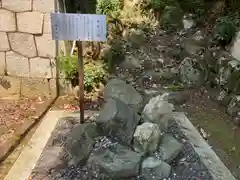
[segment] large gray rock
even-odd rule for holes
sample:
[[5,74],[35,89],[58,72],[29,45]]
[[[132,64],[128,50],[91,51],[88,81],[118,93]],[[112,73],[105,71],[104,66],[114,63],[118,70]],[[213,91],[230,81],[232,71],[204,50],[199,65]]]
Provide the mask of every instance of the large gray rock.
[[173,137],[170,135],[165,135],[163,139],[162,140],[161,144],[159,148],[159,152],[160,158],[164,161],[168,163],[170,163],[178,156],[182,149],[183,146],[184,145],[179,142]]
[[64,151],[62,147],[58,146],[49,146],[51,147],[46,147],[43,152],[45,152],[40,157],[38,161],[37,165],[34,169],[34,171],[42,174],[49,173],[49,171],[55,169],[59,169],[64,168],[65,163],[63,159],[64,155]]
[[172,125],[174,121],[174,118],[172,114],[168,114],[164,115],[153,123],[157,124],[159,127],[159,128],[163,134],[164,133],[167,132],[168,128],[168,127]]
[[148,121],[155,122],[159,120],[163,115],[172,113],[174,109],[174,106],[166,101],[163,100],[161,95],[159,95],[151,99],[148,103],[144,108],[142,114],[142,118],[143,116],[144,121]]
[[159,128],[162,134],[163,134],[167,131],[169,126],[174,122],[174,118],[172,114],[171,113],[167,113],[167,114],[160,115],[160,117],[159,118],[155,118],[151,120],[148,118],[144,118],[143,121],[146,122],[150,122],[158,125]]
[[106,149],[100,150],[102,151],[93,152],[90,156],[87,165],[89,169],[93,169],[94,171],[98,171],[99,174],[104,174],[108,177],[115,179],[131,177],[137,176],[139,173],[141,158],[140,154],[136,153],[121,145],[117,144],[115,145],[110,147]]
[[126,104],[131,106],[132,107],[137,111],[141,110],[143,106],[143,99],[141,95],[130,85],[125,83],[124,81],[117,79],[113,79],[109,81],[104,90],[104,95],[105,99],[110,98],[120,99],[122,101]]
[[90,123],[86,124],[81,124],[73,128],[70,134],[69,134],[65,144],[65,151],[67,154],[68,163],[71,165],[84,165],[90,154],[95,143],[95,138],[99,135],[97,131],[96,125],[93,123]]
[[180,80],[187,85],[191,86],[194,85],[201,85],[201,84],[204,80],[204,73],[200,66],[199,62],[195,59],[190,58],[186,57],[181,63],[179,67],[179,70]]
[[144,178],[148,180],[161,180],[165,178],[169,177],[171,170],[171,166],[163,161],[161,160],[159,160],[153,157],[148,157],[150,158],[145,159],[142,164],[141,171]]
[[152,153],[156,151],[158,147],[161,136],[161,132],[157,124],[155,124],[148,122],[146,122],[142,124],[138,126],[137,126],[136,130],[134,134],[134,142],[133,146],[135,151],[143,154]]
[[97,123],[104,134],[109,135],[114,138],[125,144],[126,144],[130,145],[133,137],[134,132],[140,120],[140,118],[133,108],[130,107],[120,100],[116,99],[108,99],[108,100],[101,111],[100,111],[99,115],[96,119],[96,123]]

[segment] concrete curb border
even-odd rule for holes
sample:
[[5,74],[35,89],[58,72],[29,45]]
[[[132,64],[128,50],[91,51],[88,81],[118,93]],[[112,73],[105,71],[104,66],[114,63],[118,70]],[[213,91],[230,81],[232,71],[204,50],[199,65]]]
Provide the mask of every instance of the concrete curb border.
[[195,151],[199,156],[201,160],[205,165],[209,171],[212,176],[214,180],[236,180],[229,170],[228,169],[208,144],[202,137],[183,112],[175,112],[173,115],[176,121],[180,128],[180,129],[189,140],[190,145],[191,144]]
[[7,175],[4,179],[5,180],[25,180],[30,179],[31,172],[32,170],[35,166],[47,142],[51,135],[51,134],[60,118],[63,117],[64,112],[62,111],[49,111],[43,119],[41,123],[36,131],[25,147],[20,155],[12,167]]

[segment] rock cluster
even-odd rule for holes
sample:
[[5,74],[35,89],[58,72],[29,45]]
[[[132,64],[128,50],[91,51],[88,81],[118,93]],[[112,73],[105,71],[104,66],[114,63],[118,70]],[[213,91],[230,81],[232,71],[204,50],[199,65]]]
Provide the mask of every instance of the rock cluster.
[[104,92],[106,102],[96,119],[96,123],[88,123],[74,127],[71,132],[67,137],[66,143],[64,145],[64,149],[68,165],[84,166],[93,171],[98,179],[119,179],[130,178],[140,176],[148,180],[158,180],[168,178],[171,172],[171,162],[178,156],[184,146],[171,135],[167,133],[168,125],[172,122],[173,118],[171,115],[174,109],[173,105],[166,101],[166,95],[154,97],[146,104],[141,113],[138,113],[143,105],[142,96],[132,87],[123,81],[117,79],[113,79],[109,81]]
[[226,107],[227,112],[232,118],[235,124],[240,125],[240,107],[238,101],[239,97],[238,96],[240,88],[240,82],[239,78],[240,72],[239,45],[240,33],[236,36],[235,40],[231,49],[231,53],[223,50],[219,47],[213,45],[206,40],[201,31],[197,31],[195,34],[182,40],[184,45],[183,47],[188,55],[181,62],[178,69],[179,79],[182,83],[188,86],[195,86],[200,85],[207,81],[210,82],[211,86],[215,86],[219,87],[220,93],[218,97],[214,97],[220,104]]

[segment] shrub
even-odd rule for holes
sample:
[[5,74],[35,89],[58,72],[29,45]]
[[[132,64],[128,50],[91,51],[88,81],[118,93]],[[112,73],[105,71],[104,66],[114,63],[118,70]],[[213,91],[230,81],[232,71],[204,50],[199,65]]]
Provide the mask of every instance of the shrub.
[[105,84],[105,83],[107,79],[107,74],[102,63],[98,62],[87,62],[89,63],[85,63],[84,68],[85,73],[84,78],[84,82],[85,88],[87,91],[91,91],[98,87],[99,87],[100,84]]
[[[101,84],[104,84],[106,80],[107,76],[107,74],[105,70],[104,71],[104,66],[100,62],[96,62],[86,61],[84,64],[84,87],[87,92],[91,92],[92,91]],[[74,86],[78,85],[78,75],[77,60],[77,56],[67,56],[63,57],[60,57],[60,70],[65,76],[65,78],[71,81],[72,86]]]
[[76,86],[78,83],[77,79],[78,79],[77,61],[77,56],[61,56],[63,57],[59,57],[59,66],[61,73],[63,73],[65,78],[70,81],[73,86]]
[[97,1],[96,12],[99,14],[103,14],[113,16],[115,17],[119,15],[120,13],[121,8],[122,10],[122,1],[120,0],[99,0]]
[[234,37],[236,33],[236,27],[232,20],[231,19],[227,17],[222,17],[217,20],[217,23],[214,30],[214,38],[219,44],[224,46],[229,44],[232,40]]

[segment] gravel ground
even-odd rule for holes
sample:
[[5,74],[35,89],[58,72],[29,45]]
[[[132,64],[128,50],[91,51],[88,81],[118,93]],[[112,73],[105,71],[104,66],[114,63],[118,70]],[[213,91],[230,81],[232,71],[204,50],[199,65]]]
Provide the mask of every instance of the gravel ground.
[[[60,144],[63,144],[67,133],[77,124],[79,123],[79,119],[69,118],[63,118],[57,126],[45,148],[40,159],[35,168],[32,172],[32,180],[38,180],[42,178],[45,180],[98,180],[103,180],[99,175],[98,177],[96,170],[92,171],[84,167],[66,166],[62,168],[49,169],[46,171],[43,170],[44,167],[46,170],[46,163],[42,159],[46,159],[49,154],[46,152]],[[184,143],[184,147],[182,151],[178,157],[174,161],[171,165],[172,167],[172,171],[170,176],[167,180],[213,180],[213,179],[204,165],[200,160],[198,156],[195,152],[191,146],[187,141],[186,137],[181,132],[176,124],[174,122],[169,129],[168,133],[173,134],[180,142]],[[97,140],[94,150],[98,150],[100,148],[104,148],[108,146],[111,146],[114,142],[105,137],[100,138],[102,139]],[[124,179],[127,180],[147,180],[140,176],[134,178]],[[60,137],[59,139],[63,142],[53,142],[54,138],[56,141],[56,137]]]

